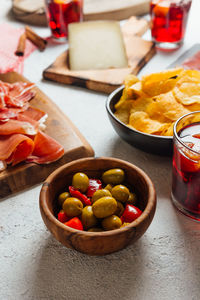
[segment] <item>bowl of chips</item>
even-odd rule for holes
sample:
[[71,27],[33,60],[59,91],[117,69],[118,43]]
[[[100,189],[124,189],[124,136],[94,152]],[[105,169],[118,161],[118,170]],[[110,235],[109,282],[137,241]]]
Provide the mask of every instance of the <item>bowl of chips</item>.
[[129,75],[125,78],[124,85],[120,87],[110,94],[106,103],[106,107],[109,118],[115,130],[119,135],[123,139],[130,144],[146,152],[162,155],[172,155],[173,126],[176,120],[180,117],[192,111],[200,110],[200,72],[195,70],[186,70],[182,68],[176,68],[143,76],[140,81],[135,75]]

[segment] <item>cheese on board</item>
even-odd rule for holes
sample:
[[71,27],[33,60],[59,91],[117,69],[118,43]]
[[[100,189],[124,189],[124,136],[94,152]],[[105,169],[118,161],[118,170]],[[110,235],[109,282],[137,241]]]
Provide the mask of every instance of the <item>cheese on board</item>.
[[128,67],[128,62],[125,48],[123,38],[120,27],[119,23],[115,21],[89,21],[87,22],[77,23],[73,23],[69,24],[68,30],[69,54],[69,68],[72,70],[94,70],[99,69],[120,68],[124,68]]

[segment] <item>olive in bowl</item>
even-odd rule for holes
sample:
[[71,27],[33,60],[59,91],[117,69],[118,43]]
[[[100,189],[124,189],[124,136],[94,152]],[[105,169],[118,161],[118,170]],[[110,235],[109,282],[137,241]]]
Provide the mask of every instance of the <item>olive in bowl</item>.
[[[156,204],[156,193],[153,184],[147,174],[139,168],[128,162],[115,158],[99,157],[101,158],[86,158],[73,161],[64,165],[56,170],[47,178],[42,187],[40,194],[40,209],[43,220],[47,227],[57,240],[65,246],[90,255],[105,255],[122,249],[128,245],[134,242],[142,236],[152,221],[155,212]],[[116,185],[119,183],[127,187],[130,191],[134,190],[137,195],[137,205],[142,213],[135,221],[119,226],[121,224],[120,213],[118,217],[113,215],[114,210],[123,213],[123,201],[120,208],[115,202],[120,202],[108,195],[95,200],[91,205],[96,218],[93,218],[92,225],[87,222],[88,215],[92,214],[91,208],[86,207],[81,207],[80,203],[77,204],[82,211],[82,220],[86,230],[78,230],[65,225],[57,219],[57,215],[61,207],[58,199],[60,194],[66,191],[67,187],[71,186],[74,174],[81,173],[85,174],[90,178],[102,179],[102,175],[108,170],[117,168],[123,170],[125,175],[122,183],[116,179]],[[100,209],[101,204],[107,202],[112,204],[112,211],[103,215]],[[103,188],[108,189],[109,181],[110,176],[107,176]],[[62,205],[66,207],[66,202],[74,201],[68,197]],[[117,188],[119,190],[116,197],[121,197],[121,189]],[[102,219],[102,227],[99,226],[99,218]],[[110,193],[112,196],[112,187]]]

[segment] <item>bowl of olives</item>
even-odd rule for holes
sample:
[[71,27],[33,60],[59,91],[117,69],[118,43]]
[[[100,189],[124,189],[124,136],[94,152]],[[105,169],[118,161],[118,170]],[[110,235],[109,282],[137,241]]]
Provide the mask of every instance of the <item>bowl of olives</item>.
[[45,224],[55,238],[65,246],[86,254],[93,255],[105,255],[122,249],[139,239],[146,231],[153,219],[156,207],[156,194],[154,186],[151,180],[146,173],[136,166],[121,159],[105,157],[98,158],[84,158],[73,161],[62,166],[49,175],[43,184],[40,194],[40,209],[43,220]]

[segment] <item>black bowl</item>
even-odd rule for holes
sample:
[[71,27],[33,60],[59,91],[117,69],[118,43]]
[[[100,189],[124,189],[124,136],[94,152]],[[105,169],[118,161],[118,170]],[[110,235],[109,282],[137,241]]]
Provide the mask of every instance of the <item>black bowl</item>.
[[133,146],[142,150],[149,153],[168,156],[172,155],[173,145],[172,147],[173,137],[169,136],[159,136],[151,134],[148,134],[138,131],[127,126],[114,116],[115,109],[115,105],[119,100],[122,94],[124,86],[121,86],[114,91],[109,95],[106,103],[106,107],[108,114],[110,120],[115,130],[121,138]]

